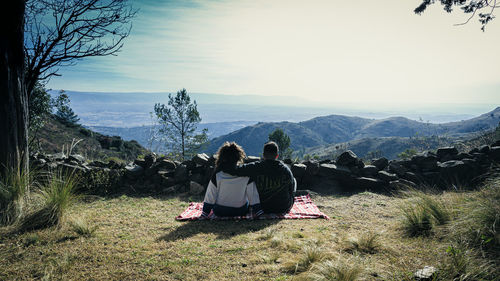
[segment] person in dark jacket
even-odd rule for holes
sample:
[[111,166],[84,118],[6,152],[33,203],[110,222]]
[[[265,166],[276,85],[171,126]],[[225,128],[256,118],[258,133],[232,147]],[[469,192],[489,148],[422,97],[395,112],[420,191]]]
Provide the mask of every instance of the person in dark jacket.
[[296,190],[296,182],[289,168],[283,162],[278,160],[279,150],[277,143],[271,141],[265,144],[263,150],[263,156],[264,160],[247,164],[240,166],[235,166],[224,169],[224,172],[237,176],[245,176],[249,177],[255,181],[260,199],[260,203],[264,213],[286,213],[292,208],[294,201],[294,193]]

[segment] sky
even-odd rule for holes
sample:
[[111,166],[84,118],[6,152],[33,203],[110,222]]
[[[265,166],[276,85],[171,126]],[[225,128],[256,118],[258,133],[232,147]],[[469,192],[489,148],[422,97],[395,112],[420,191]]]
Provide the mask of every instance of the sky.
[[360,0],[356,1],[334,0],[240,0],[194,1],[128,0],[139,12],[133,23],[132,31],[120,53],[116,56],[83,59],[75,66],[60,69],[62,76],[51,78],[48,88],[81,91],[118,92],[174,92],[185,87],[189,92],[240,95],[292,96],[325,104],[348,103],[359,103],[367,105],[464,104],[491,104],[491,109],[500,105],[500,19],[493,20],[482,33],[476,17],[466,25],[456,26],[468,18],[459,10],[450,14],[446,13],[439,4],[431,5],[423,15],[415,15],[412,10],[420,4],[420,0]]

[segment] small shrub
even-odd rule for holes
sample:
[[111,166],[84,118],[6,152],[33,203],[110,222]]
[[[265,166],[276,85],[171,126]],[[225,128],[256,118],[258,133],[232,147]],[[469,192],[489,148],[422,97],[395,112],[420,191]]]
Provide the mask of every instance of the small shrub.
[[311,280],[324,280],[347,281],[351,281],[358,280],[359,276],[362,271],[360,267],[353,265],[349,265],[355,263],[343,262],[337,261],[339,262],[335,263],[330,260],[328,260],[315,266],[317,273],[311,274]]
[[302,255],[296,262],[289,263],[285,265],[285,271],[289,273],[293,273],[294,274],[307,271],[311,268],[314,263],[322,261],[327,257],[327,254],[317,246],[306,246]]
[[97,226],[92,226],[85,220],[81,218],[77,218],[70,221],[70,225],[73,231],[80,236],[89,237],[90,237],[94,236],[96,229],[97,231]]
[[403,208],[402,213],[403,211],[403,228],[407,235],[412,236],[430,235],[432,228],[431,216],[427,210],[418,205],[408,206]]
[[446,251],[447,255],[444,261],[442,268],[443,273],[441,275],[446,280],[496,280],[493,277],[493,268],[491,263],[482,261],[482,260],[475,258],[470,249],[461,243],[449,246]]
[[377,252],[380,248],[380,244],[379,239],[380,235],[376,233],[372,232],[366,232],[361,235],[358,239],[353,239],[349,241],[351,246],[347,249],[351,251],[356,251],[364,253],[372,254]]
[[75,174],[64,174],[61,170],[52,175],[48,183],[40,188],[36,195],[40,203],[40,207],[36,210],[22,219],[18,230],[22,232],[24,231],[45,228],[59,224],[63,216],[66,212],[71,204],[76,198],[74,191],[77,181]]

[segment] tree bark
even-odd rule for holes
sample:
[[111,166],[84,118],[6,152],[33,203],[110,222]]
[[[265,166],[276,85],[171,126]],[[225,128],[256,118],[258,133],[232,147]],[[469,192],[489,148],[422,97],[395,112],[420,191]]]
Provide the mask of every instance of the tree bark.
[[28,138],[28,102],[24,84],[24,22],[25,0],[9,0],[2,4],[0,10],[0,172],[12,170],[16,171],[23,170],[28,168],[28,148],[27,144]]

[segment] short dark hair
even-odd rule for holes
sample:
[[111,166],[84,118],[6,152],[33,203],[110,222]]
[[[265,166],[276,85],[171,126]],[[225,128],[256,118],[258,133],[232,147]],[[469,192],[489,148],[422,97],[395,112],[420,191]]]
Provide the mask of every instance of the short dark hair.
[[234,142],[225,142],[219,149],[216,155],[216,168],[219,169],[226,165],[232,166],[237,164],[237,163],[242,161],[246,156],[243,148]]
[[272,141],[270,141],[266,143],[263,148],[263,154],[264,158],[270,159],[274,159],[278,155],[279,149],[278,145],[274,142]]

